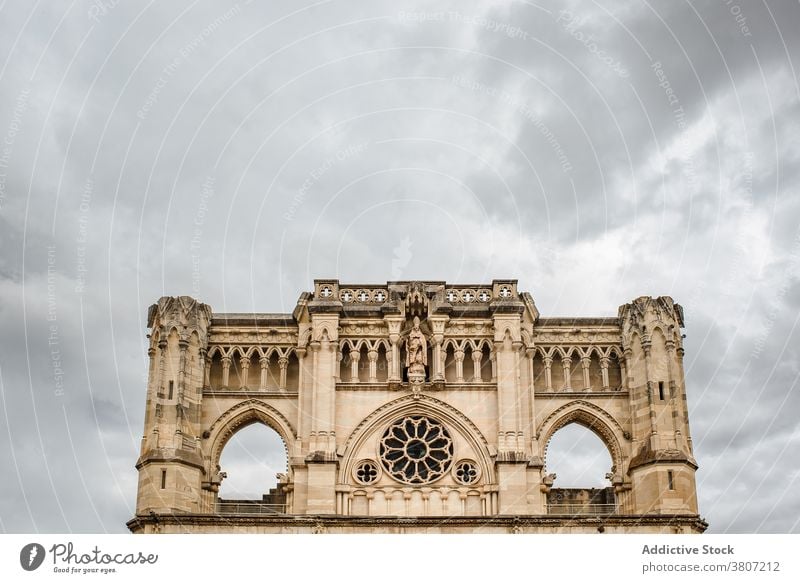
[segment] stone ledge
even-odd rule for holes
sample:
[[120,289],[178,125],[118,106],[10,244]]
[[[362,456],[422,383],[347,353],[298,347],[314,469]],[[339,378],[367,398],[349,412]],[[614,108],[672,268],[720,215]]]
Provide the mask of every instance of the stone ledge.
[[211,533],[216,532],[309,533],[313,532],[352,533],[378,532],[387,533],[504,533],[607,532],[625,533],[674,532],[677,528],[682,532],[703,533],[709,525],[698,515],[630,515],[588,516],[552,515],[523,516],[503,515],[488,517],[391,517],[316,515],[240,515],[180,514],[160,515],[139,515],[126,523],[133,533],[152,532],[202,532]]

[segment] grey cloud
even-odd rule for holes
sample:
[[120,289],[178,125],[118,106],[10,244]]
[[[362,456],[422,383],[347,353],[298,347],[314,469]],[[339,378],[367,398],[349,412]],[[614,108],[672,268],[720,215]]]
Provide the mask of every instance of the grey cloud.
[[[374,282],[406,277],[474,281],[517,276],[545,315],[614,315],[618,305],[642,294],[670,294],[687,307],[686,372],[702,509],[714,532],[798,531],[792,488],[797,484],[797,400],[798,214],[797,81],[794,75],[800,16],[795,2],[742,6],[751,35],[745,37],[726,3],[568,4],[577,26],[557,21],[561,3],[495,5],[491,2],[443,4],[440,19],[418,5],[333,3],[288,16],[299,8],[288,2],[202,6],[183,3],[115,7],[92,18],[87,4],[41,7],[24,28],[31,6],[4,4],[0,21],[0,142],[14,133],[0,193],[0,380],[2,384],[0,463],[11,471],[0,485],[0,527],[6,531],[122,531],[133,510],[147,362],[144,313],[160,295],[191,293],[221,311],[290,311],[315,276]],[[56,396],[49,335],[47,245],[54,245],[58,343],[65,373],[64,395]],[[681,129],[650,59],[657,60],[687,116]],[[598,49],[627,69],[623,78],[583,41],[591,34]],[[359,143],[363,151],[325,167],[326,160]],[[214,193],[203,197],[210,176]]]

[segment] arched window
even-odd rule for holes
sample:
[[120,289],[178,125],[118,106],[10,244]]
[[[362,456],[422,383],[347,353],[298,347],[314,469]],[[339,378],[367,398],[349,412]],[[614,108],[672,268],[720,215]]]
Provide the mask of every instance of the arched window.
[[210,369],[210,386],[214,388],[219,388],[223,386],[223,371],[222,358],[219,351],[216,351],[211,358]]
[[559,391],[564,389],[565,383],[564,371],[561,357],[559,353],[555,352],[553,356],[551,367],[552,386],[554,390]]
[[610,514],[615,512],[615,497],[613,488],[607,476],[611,471],[613,463],[609,450],[600,438],[592,431],[576,423],[572,423],[557,431],[551,438],[547,448],[545,464],[547,474],[556,475],[548,496],[548,514]]
[[621,362],[616,352],[611,352],[609,359],[608,371],[609,383],[609,387],[615,390],[620,389],[623,385],[621,371]]
[[365,383],[369,381],[369,372],[370,363],[368,353],[369,355],[369,350],[366,344],[362,344],[359,351],[358,376],[358,382]]
[[592,351],[591,355],[589,371],[590,388],[593,390],[598,391],[602,390],[604,386],[603,381],[602,368],[599,355],[596,351]]
[[388,380],[389,369],[386,347],[381,343],[378,347],[378,356],[376,366],[377,368],[376,373],[378,382],[384,382]]
[[258,352],[254,350],[249,357],[249,361],[247,377],[247,387],[250,389],[257,389],[260,387],[261,371],[260,356]]
[[351,382],[351,368],[350,345],[346,343],[341,348],[342,357],[340,363],[340,372],[339,374],[341,382]]
[[287,473],[287,459],[285,446],[280,436],[272,429],[260,423],[254,423],[236,432],[225,445],[220,458],[220,470],[227,475],[222,481],[218,495],[217,512],[222,513],[272,513],[285,511],[285,493],[281,491],[277,473]]
[[242,369],[241,364],[241,354],[237,351],[232,351],[229,369],[228,387],[237,389],[243,387],[243,380],[241,372]]
[[490,349],[488,345],[484,343],[482,347],[481,372],[481,380],[484,382],[491,382],[493,377],[492,368],[491,353]]
[[293,350],[288,357],[286,380],[286,389],[292,391],[297,391],[299,388],[299,375],[300,377],[299,359]]
[[444,368],[445,382],[456,382],[456,364],[454,348],[452,344],[448,344],[446,350]]
[[472,347],[467,343],[464,350],[463,370],[464,382],[468,383],[473,382],[474,378],[474,364],[472,356]]

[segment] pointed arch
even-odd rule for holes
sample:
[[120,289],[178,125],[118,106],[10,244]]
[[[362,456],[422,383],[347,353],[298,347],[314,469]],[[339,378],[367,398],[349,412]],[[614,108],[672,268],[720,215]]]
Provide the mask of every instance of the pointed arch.
[[287,459],[291,459],[296,439],[296,432],[287,418],[275,408],[258,399],[250,399],[233,406],[218,417],[208,430],[208,441],[211,445],[209,450],[210,454],[208,472],[213,471],[219,463],[221,453],[226,443],[237,431],[254,423],[261,422],[277,432],[283,441],[286,448]]
[[625,459],[623,453],[622,444],[625,439],[625,434],[620,425],[611,415],[598,406],[583,400],[578,400],[565,404],[551,413],[540,426],[537,436],[542,449],[541,458],[546,461],[547,448],[552,437],[558,430],[572,423],[576,423],[585,427],[593,432],[601,439],[608,449],[613,463],[612,472],[621,473],[624,467]]

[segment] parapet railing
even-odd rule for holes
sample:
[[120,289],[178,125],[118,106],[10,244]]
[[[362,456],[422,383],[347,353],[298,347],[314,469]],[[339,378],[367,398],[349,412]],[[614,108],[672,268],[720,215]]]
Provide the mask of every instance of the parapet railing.
[[231,502],[218,502],[216,506],[216,514],[282,514],[286,512],[286,504],[273,504],[247,501]]
[[548,504],[547,508],[548,514],[559,515],[611,515],[617,513],[616,504],[603,504],[581,503],[568,503],[564,504]]

